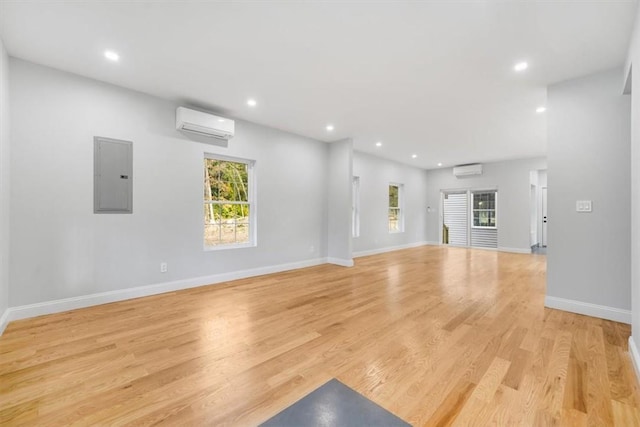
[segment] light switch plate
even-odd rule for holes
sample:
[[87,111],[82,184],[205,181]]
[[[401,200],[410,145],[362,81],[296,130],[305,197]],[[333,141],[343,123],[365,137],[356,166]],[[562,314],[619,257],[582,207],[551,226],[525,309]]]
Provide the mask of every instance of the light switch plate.
[[580,201],[576,201],[576,211],[579,212],[584,213],[588,213],[592,212],[592,201],[590,200],[578,200]]

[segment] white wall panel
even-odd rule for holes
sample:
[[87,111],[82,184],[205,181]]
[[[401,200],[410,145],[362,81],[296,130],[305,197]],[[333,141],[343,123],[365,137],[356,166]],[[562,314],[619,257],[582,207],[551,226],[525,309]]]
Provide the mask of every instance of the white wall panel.
[[[11,263],[10,307],[148,285],[318,259],[327,256],[327,210],[328,144],[241,120],[236,120],[236,136],[229,141],[228,148],[199,142],[175,130],[175,113],[177,104],[133,91],[16,59],[10,59],[12,124]],[[257,184],[257,247],[210,251],[203,251],[203,160],[205,152],[255,160]],[[134,141],[133,157],[135,210],[132,215],[93,215],[93,138],[97,136]],[[168,263],[168,273],[160,273],[160,262]]]

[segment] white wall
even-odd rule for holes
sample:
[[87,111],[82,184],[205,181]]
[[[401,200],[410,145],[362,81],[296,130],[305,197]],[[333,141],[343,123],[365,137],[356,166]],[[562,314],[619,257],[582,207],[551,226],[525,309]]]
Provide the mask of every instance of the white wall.
[[[328,146],[324,143],[243,121],[236,121],[236,137],[231,140],[228,149],[194,142],[175,130],[175,104],[146,95],[11,58],[10,62],[12,129],[11,270],[10,307],[20,305],[255,268],[326,258]],[[206,151],[256,160],[258,212],[257,224],[258,247],[232,250],[203,251],[203,155]],[[133,141],[134,197],[132,215],[93,215],[93,139],[95,135]],[[168,273],[159,273],[159,262],[168,262]]]
[[[9,185],[10,175],[10,147],[9,100],[9,60],[5,48],[0,38],[0,319],[2,318],[5,313],[9,303],[9,263],[10,241],[10,224],[9,220],[10,202],[10,189]],[[0,333],[2,333],[4,322],[0,320]]]
[[488,163],[483,164],[483,174],[479,176],[473,176],[458,178],[453,175],[452,168],[435,169],[427,171],[428,195],[428,205],[431,211],[428,216],[428,223],[427,234],[429,242],[439,242],[440,237],[442,207],[440,200],[440,194],[442,190],[468,189],[498,189],[498,210],[497,214],[498,232],[498,249],[519,252],[530,252],[530,231],[531,227],[530,200],[530,174],[532,170],[544,169],[547,161],[543,158],[534,158]]
[[353,266],[352,253],[351,225],[352,219],[352,187],[353,143],[351,139],[335,142],[329,144],[328,181],[328,196],[327,200],[328,212],[328,231],[327,236],[328,248],[327,253],[329,262],[345,266]]
[[[353,239],[353,249],[355,255],[361,255],[383,251],[392,248],[405,247],[426,243],[426,201],[427,187],[426,172],[421,169],[412,167],[356,151],[354,152],[353,175],[360,177],[360,236]],[[388,186],[391,182],[404,184],[404,205],[405,231],[401,233],[388,233]]]
[[[631,185],[631,259],[635,261],[631,263],[631,297],[632,319],[632,337],[630,341],[630,349],[637,375],[640,380],[640,331],[640,261],[640,212],[640,90],[635,88],[631,94]],[[625,71],[625,77],[630,74],[637,88],[640,83],[640,8],[638,8]]]
[[[629,311],[631,307],[630,272],[631,267],[630,246],[630,97],[622,95],[622,69],[615,69],[549,86],[548,91],[548,205],[549,219],[547,289],[546,305],[552,307],[629,322]],[[593,213],[576,213],[576,200],[592,200]]]

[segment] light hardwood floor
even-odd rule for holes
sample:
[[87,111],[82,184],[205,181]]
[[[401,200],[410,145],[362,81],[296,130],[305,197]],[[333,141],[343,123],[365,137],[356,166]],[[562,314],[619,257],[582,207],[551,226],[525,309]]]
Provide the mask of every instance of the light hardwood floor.
[[149,297],[11,323],[0,340],[0,425],[257,425],[334,377],[413,425],[558,425],[627,426],[640,425],[640,396],[627,350],[628,325],[543,308],[546,257],[441,247],[422,247],[357,259],[353,269],[327,265]]

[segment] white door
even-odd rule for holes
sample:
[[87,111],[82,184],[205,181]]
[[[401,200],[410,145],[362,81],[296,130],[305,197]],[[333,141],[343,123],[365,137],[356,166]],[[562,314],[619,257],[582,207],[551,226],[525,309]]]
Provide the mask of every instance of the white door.
[[[443,192],[443,222],[448,234],[448,241],[442,243],[458,246],[468,246],[468,231],[469,227],[468,212],[468,196],[466,191],[464,192]],[[444,241],[444,231],[443,229],[443,239]]]
[[542,187],[542,246],[545,247],[547,246],[547,187]]

